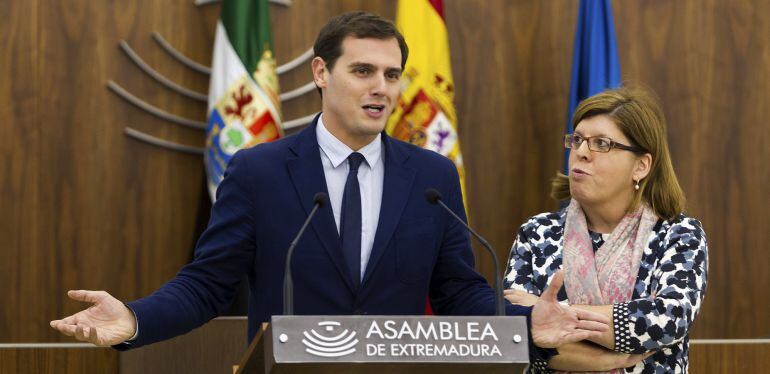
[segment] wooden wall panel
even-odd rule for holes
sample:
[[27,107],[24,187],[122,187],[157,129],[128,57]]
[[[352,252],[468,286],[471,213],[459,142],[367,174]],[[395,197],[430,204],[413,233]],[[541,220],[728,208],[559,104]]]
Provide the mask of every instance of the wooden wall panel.
[[[5,297],[5,302],[0,303],[0,331],[2,335],[15,337],[22,333],[18,319],[28,311],[19,301],[23,293],[33,291],[22,289],[22,285],[35,278],[35,274],[22,274],[23,263],[28,262],[29,248],[38,248],[41,238],[37,233],[40,227],[40,208],[35,198],[42,184],[40,167],[41,129],[37,126],[41,104],[36,90],[41,78],[40,47],[37,42],[40,36],[38,27],[40,21],[38,15],[39,1],[0,2],[0,17],[6,21],[0,22],[0,33],[3,39],[0,56],[0,74],[5,78],[0,81],[0,166],[0,274],[0,290]],[[37,272],[49,271],[43,262],[36,267]]]
[[770,3],[763,1],[722,2],[718,1],[615,1],[614,8],[623,75],[624,79],[649,86],[660,96],[669,124],[669,137],[674,165],[688,199],[687,211],[702,221],[708,237],[710,268],[708,290],[702,313],[695,325],[693,337],[724,338],[757,338],[770,336],[770,306],[767,289],[770,284],[770,256],[766,254],[770,235],[770,222],[765,215],[769,207],[766,191],[770,184],[770,148],[766,146],[770,138],[770,127],[766,124],[770,115],[770,24],[767,17],[770,13]]
[[[8,298],[0,307],[0,330],[5,342],[69,340],[48,330],[47,320],[77,311],[82,305],[64,299],[69,288],[107,289],[120,298],[131,299],[147,294],[171,277],[188,259],[208,210],[201,157],[159,149],[124,136],[126,126],[184,144],[203,146],[202,132],[174,125],[137,109],[105,88],[110,79],[150,103],[177,115],[204,120],[205,105],[167,90],[140,71],[117,46],[124,38],[150,65],[177,83],[206,93],[208,77],[183,67],[163,52],[149,35],[158,30],[172,45],[195,60],[208,66],[219,5],[195,7],[190,0],[110,2],[32,0],[0,3],[0,36],[0,73],[9,78],[0,81],[0,208],[0,288]],[[748,0],[734,2],[657,0],[643,2],[619,0],[613,2],[624,79],[650,87],[659,94],[670,123],[670,139],[675,165],[689,199],[688,212],[704,221],[711,247],[711,276],[706,304],[692,334],[697,337],[756,337],[770,335],[770,312],[764,291],[770,283],[770,257],[762,254],[770,229],[762,213],[769,206],[761,195],[768,186],[768,126],[770,45],[767,2]],[[564,131],[577,3],[560,1],[444,0],[456,87],[460,138],[468,179],[468,199],[471,223],[493,244],[504,261],[518,226],[530,215],[557,208],[548,195],[550,180],[562,162],[560,138]],[[292,7],[271,6],[277,62],[284,63],[311,47],[318,30],[328,17],[347,10],[366,9],[390,18],[395,17],[395,2],[386,0],[294,1]],[[284,119],[297,118],[320,110],[320,98],[314,93],[283,103]],[[283,92],[311,81],[308,63],[280,77]],[[477,249],[479,269],[491,280],[493,268],[488,256]]]
[[[462,155],[466,165],[469,215],[471,222],[496,249],[502,268],[519,225],[528,217],[543,211],[556,209],[557,204],[549,198],[550,180],[561,167],[563,150],[559,142],[565,127],[571,63],[571,50],[577,7],[554,1],[445,1],[445,8],[456,88],[456,102]],[[489,254],[476,247],[477,267],[492,281],[493,267]]]

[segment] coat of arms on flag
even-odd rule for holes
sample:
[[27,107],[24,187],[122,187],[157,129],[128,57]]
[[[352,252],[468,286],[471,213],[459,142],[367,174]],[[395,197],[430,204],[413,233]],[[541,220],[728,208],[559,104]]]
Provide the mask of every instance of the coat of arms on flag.
[[457,119],[453,101],[454,97],[454,87],[449,56],[449,46],[446,28],[443,17],[443,5],[441,0],[427,0],[403,1],[398,2],[396,24],[410,46],[410,55],[403,74],[401,99],[386,127],[388,133],[393,137],[439,153],[451,159],[457,168],[464,197],[465,196],[464,169],[457,131]]

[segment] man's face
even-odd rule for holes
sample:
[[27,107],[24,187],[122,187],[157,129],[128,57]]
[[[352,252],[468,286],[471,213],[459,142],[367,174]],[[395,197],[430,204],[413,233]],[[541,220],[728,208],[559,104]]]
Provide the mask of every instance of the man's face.
[[320,56],[314,59],[312,65],[315,83],[322,89],[323,99],[324,124],[330,132],[353,150],[357,150],[369,143],[382,131],[397,102],[400,91],[401,61],[401,52],[396,38],[389,39],[359,38],[349,36],[342,41],[342,53],[330,71]]

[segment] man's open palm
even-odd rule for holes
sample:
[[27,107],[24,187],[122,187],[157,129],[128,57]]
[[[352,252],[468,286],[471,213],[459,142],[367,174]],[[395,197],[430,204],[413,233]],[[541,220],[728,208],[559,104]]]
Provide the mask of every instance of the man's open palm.
[[123,303],[104,291],[77,290],[68,292],[68,296],[74,300],[91,303],[91,307],[60,320],[54,320],[50,322],[51,327],[68,336],[73,336],[79,340],[89,342],[99,346],[109,346],[123,342],[135,335],[136,327],[136,321],[134,315]]

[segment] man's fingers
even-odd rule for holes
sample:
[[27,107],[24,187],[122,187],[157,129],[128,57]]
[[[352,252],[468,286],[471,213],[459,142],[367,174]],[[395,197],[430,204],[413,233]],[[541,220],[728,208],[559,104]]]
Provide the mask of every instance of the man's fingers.
[[89,334],[89,342],[90,342],[95,345],[99,345],[98,339],[99,341],[98,334],[98,329],[96,328],[91,328]]
[[71,290],[67,293],[70,298],[74,300],[83,302],[96,303],[101,300],[103,296],[103,292],[99,291],[81,290]]
[[601,323],[605,325],[605,329],[601,331],[608,331],[610,322],[609,318],[601,314],[597,313],[576,308],[572,309],[576,311],[578,319],[581,320],[593,321]]
[[558,270],[553,276],[550,284],[544,291],[541,295],[541,298],[547,301],[557,302],[557,295],[563,284],[564,276],[562,270]]
[[76,326],[74,325],[65,324],[61,323],[55,323],[58,321],[53,321],[51,326],[63,334],[69,336],[74,336],[76,331]]
[[66,317],[61,320],[61,322],[68,324],[75,325],[78,323],[78,319],[76,313],[75,315],[71,315]]
[[78,340],[83,341],[87,341],[87,336],[85,331],[87,326],[83,325],[77,325],[75,331],[75,338]]

